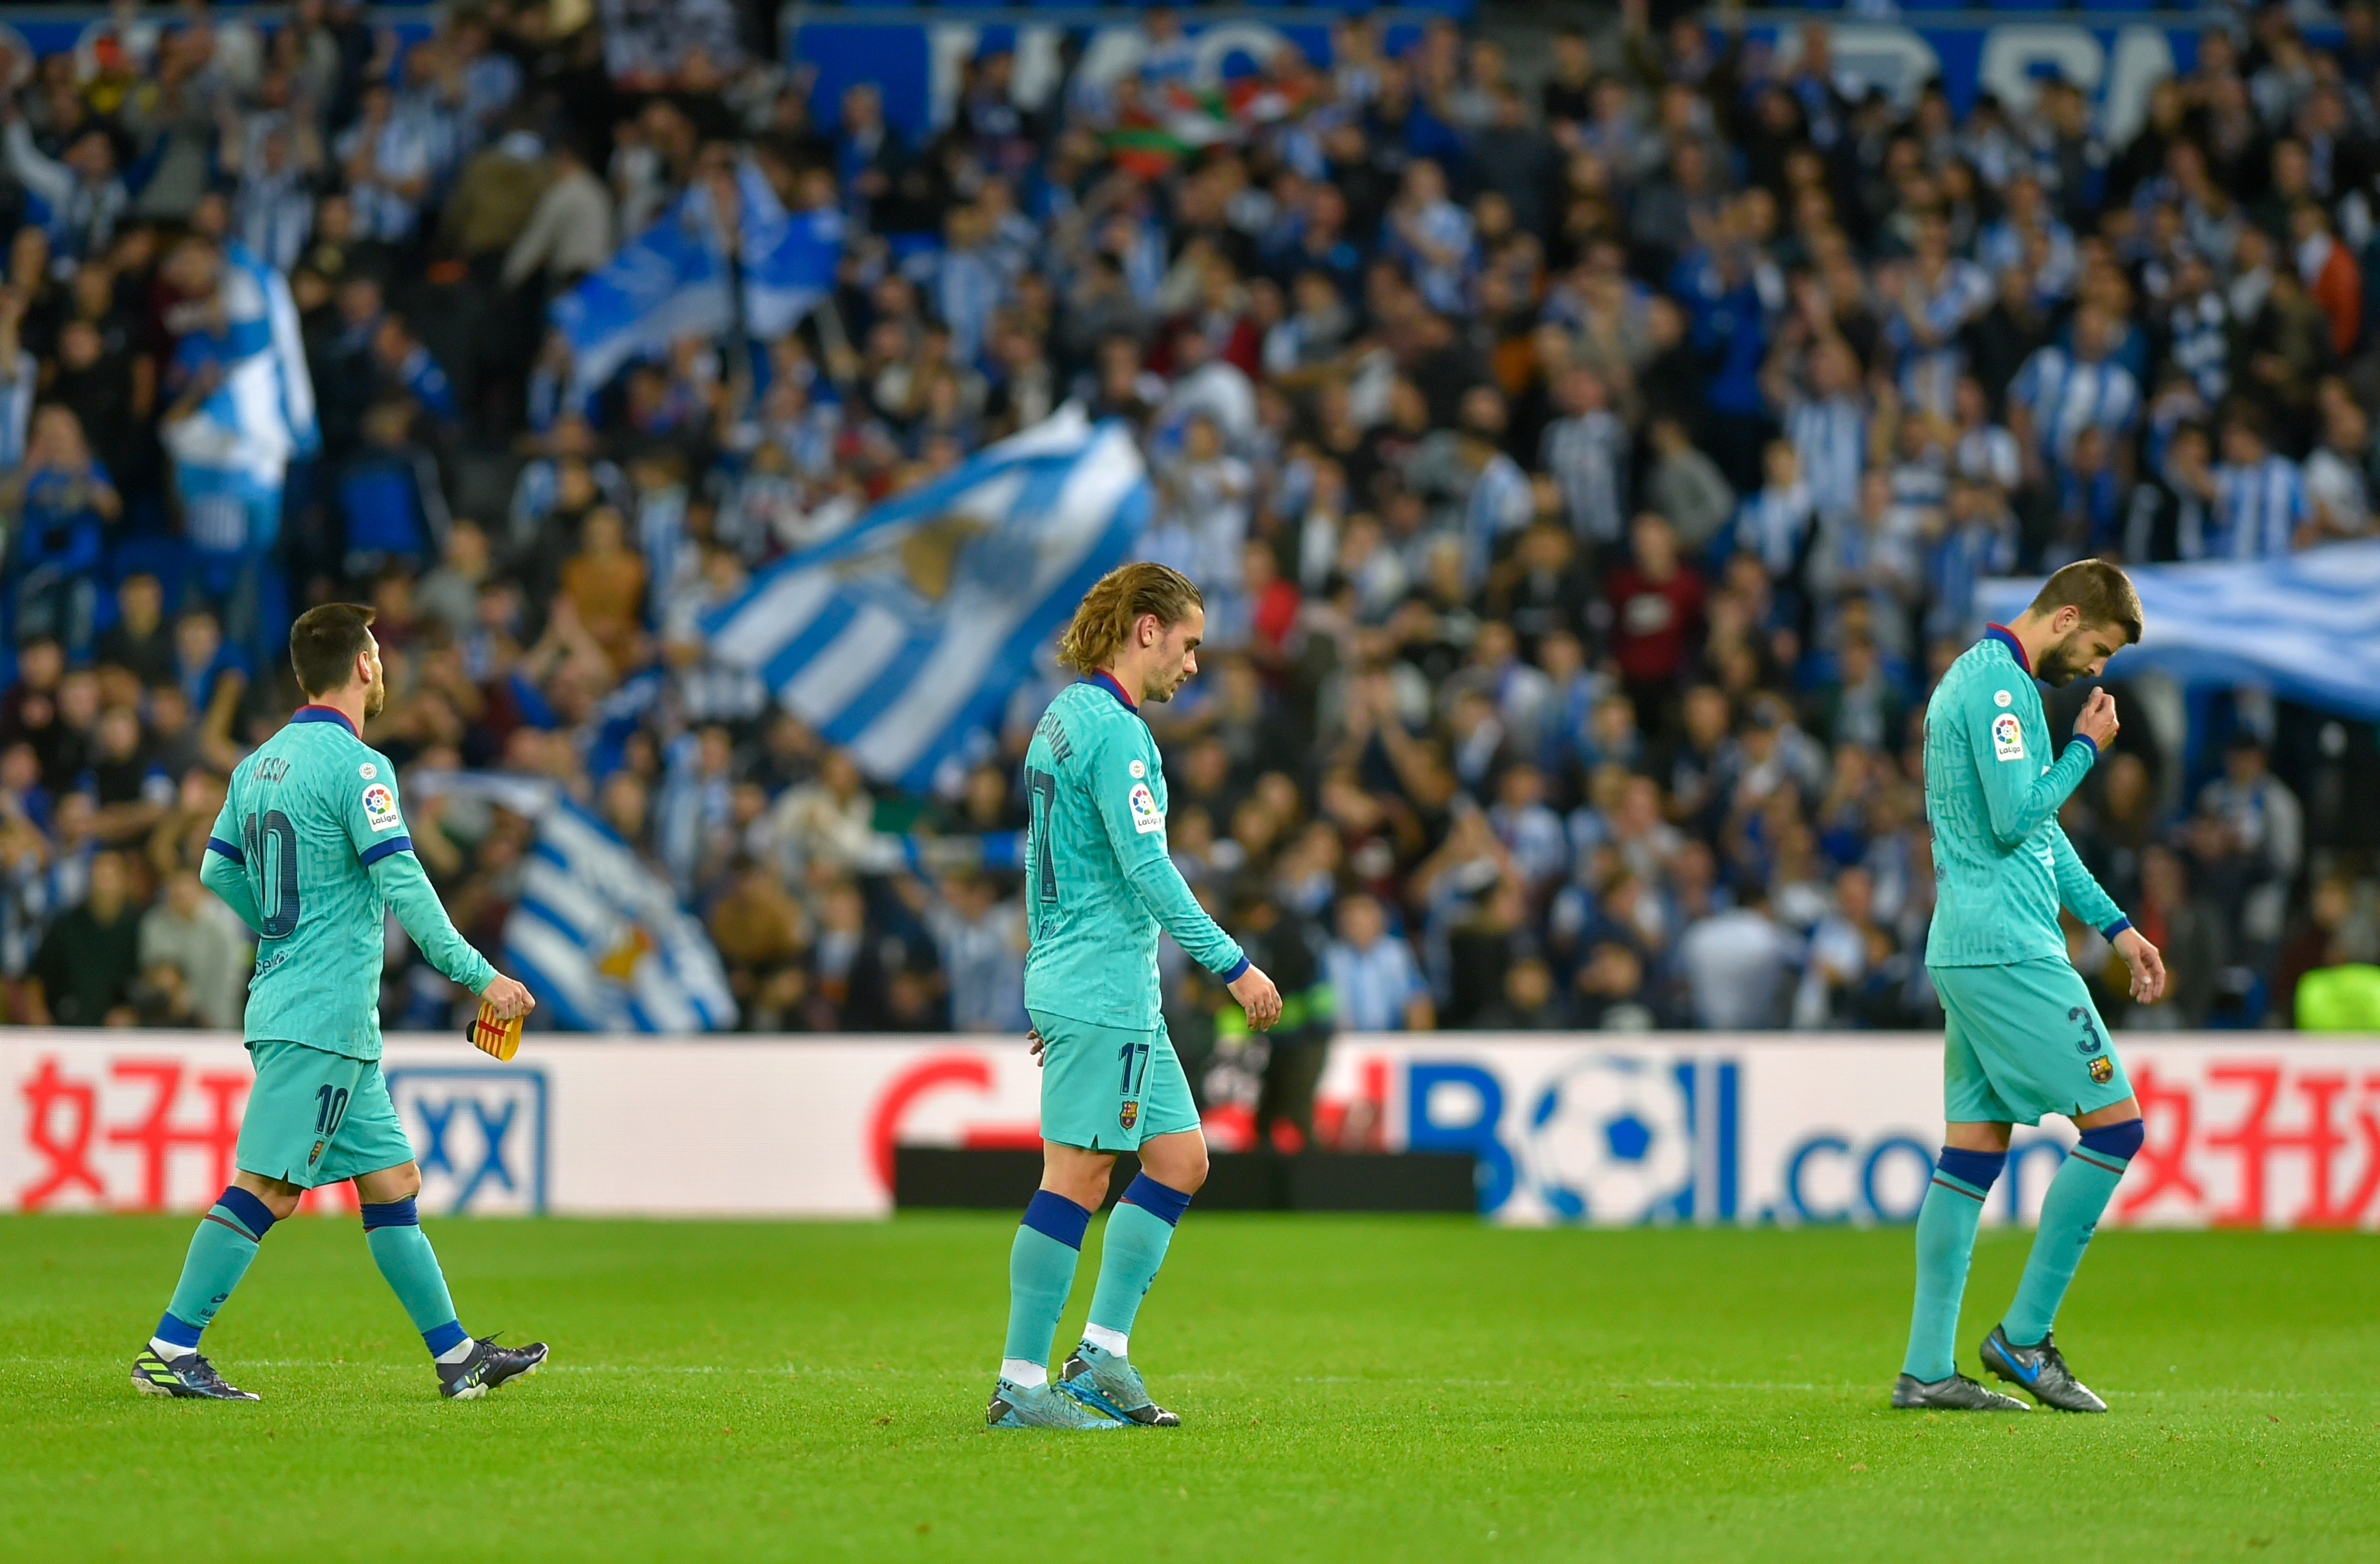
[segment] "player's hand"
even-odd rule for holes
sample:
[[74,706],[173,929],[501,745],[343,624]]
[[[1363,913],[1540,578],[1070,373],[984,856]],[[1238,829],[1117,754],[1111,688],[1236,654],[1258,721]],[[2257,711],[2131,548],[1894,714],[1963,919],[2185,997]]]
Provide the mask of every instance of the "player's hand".
[[480,992],[481,1000],[494,1008],[498,1019],[506,1020],[526,1016],[534,1010],[536,1003],[534,996],[525,985],[516,980],[499,974]]
[[2158,950],[2134,928],[2126,928],[2116,937],[2112,946],[2131,970],[2131,995],[2135,1001],[2144,1004],[2155,1004],[2163,997],[2168,976]]
[[1046,1064],[1046,1039],[1039,1034],[1037,1026],[1029,1029],[1027,1036],[1028,1051],[1038,1070]]
[[1252,964],[1239,978],[1229,985],[1230,994],[1242,1007],[1252,1028],[1260,1032],[1269,1030],[1280,1018],[1282,1007],[1277,988],[1269,977]]
[[2089,737],[2103,754],[2108,749],[2119,730],[2113,697],[2103,685],[2095,689],[2076,721],[2073,732],[2077,736]]

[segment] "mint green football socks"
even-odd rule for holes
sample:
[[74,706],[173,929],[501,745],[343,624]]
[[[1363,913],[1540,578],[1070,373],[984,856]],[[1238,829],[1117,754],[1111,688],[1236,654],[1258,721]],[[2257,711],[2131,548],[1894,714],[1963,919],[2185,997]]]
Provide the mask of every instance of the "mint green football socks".
[[257,1195],[236,1186],[227,1186],[200,1222],[187,1253],[185,1265],[151,1346],[160,1356],[170,1360],[196,1350],[201,1335],[245,1275],[275,1218]]
[[1047,1365],[1057,1325],[1070,1294],[1090,1215],[1087,1208],[1050,1190],[1038,1190],[1028,1205],[1011,1249],[1011,1306],[1001,1376],[1022,1388],[1032,1388],[1047,1384]]
[[1163,1264],[1174,1231],[1192,1196],[1139,1173],[1111,1214],[1105,1231],[1100,1268],[1090,1310],[1087,1340],[1122,1356],[1129,1352],[1125,1343],[1142,1301]]
[[385,1280],[395,1293],[434,1359],[445,1363],[468,1354],[471,1340],[460,1325],[435,1253],[419,1226],[416,1199],[398,1201],[360,1206],[369,1248]]
[[2130,1161],[2145,1139],[2143,1121],[2135,1119],[2086,1131],[2059,1168],[2045,1197],[2036,1233],[2015,1298],[2001,1324],[2009,1342],[2020,1346],[2036,1345],[2047,1336],[2090,1240]]
[[1955,1374],[1955,1336],[1975,1238],[1988,1191],[2005,1165],[2006,1154],[1943,1147],[1918,1216],[1916,1227],[1917,1281],[1909,1343],[1902,1371],[1929,1385]]

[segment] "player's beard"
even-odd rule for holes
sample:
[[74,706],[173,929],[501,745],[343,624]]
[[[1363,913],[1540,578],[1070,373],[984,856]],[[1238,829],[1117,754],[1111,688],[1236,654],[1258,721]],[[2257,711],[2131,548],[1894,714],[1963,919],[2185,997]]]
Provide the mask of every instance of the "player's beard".
[[369,720],[378,717],[384,709],[386,697],[385,673],[376,673],[372,682],[365,693],[363,710],[365,718]]
[[2044,650],[2037,673],[2038,679],[2053,687],[2064,687],[2087,672],[2087,659],[2078,659],[2077,647],[2084,632],[2080,626],[2065,637]]

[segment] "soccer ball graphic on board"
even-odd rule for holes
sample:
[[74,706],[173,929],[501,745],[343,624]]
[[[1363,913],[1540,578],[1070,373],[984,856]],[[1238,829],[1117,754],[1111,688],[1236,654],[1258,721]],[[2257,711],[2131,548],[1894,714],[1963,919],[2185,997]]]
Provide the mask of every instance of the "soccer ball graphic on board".
[[1659,1062],[1614,1055],[1590,1055],[1566,1065],[1545,1084],[1528,1112],[1525,1164],[1530,1183],[1553,1214],[1566,1221],[1629,1222],[1654,1218],[1691,1184],[1694,1164],[1691,1103],[1673,1072]]

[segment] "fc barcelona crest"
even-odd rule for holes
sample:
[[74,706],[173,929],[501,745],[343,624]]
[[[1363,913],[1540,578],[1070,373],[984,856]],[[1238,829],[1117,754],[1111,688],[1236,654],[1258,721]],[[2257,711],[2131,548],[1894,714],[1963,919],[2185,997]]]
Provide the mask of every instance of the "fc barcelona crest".
[[2104,1054],[2090,1058],[2087,1063],[2088,1073],[2093,1082],[2104,1085],[2112,1081],[2114,1067],[2112,1059]]
[[325,1148],[325,1142],[318,1139],[314,1144],[311,1151],[308,1159],[310,1165],[319,1159]]
[[1119,1117],[1121,1127],[1125,1130],[1131,1130],[1136,1122],[1138,1112],[1138,1103],[1132,1101],[1125,1101],[1121,1106]]

